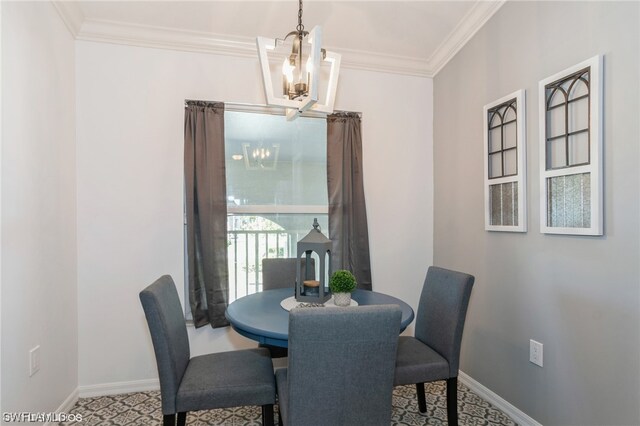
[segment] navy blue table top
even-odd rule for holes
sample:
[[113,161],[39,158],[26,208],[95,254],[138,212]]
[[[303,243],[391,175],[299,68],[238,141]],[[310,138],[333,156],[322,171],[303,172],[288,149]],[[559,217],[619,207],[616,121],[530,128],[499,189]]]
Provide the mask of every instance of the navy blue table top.
[[[260,292],[237,299],[229,305],[225,315],[234,329],[241,335],[264,344],[283,347],[288,347],[288,312],[281,307],[280,302],[284,299],[293,295],[293,288],[284,288]],[[352,293],[352,298],[361,305],[398,304],[402,310],[401,331],[405,329],[414,319],[413,309],[407,304],[399,299],[382,293],[358,289]]]

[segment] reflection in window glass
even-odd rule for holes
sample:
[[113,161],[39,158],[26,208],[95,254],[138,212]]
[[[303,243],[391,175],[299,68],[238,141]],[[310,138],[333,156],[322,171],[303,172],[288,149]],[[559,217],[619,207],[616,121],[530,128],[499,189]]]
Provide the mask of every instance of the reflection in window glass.
[[228,214],[229,301],[261,290],[262,279],[261,266],[263,258],[286,257],[296,257],[296,243],[312,229],[313,219],[317,218],[325,235],[328,230],[328,199],[326,165],[326,119],[301,117],[293,121],[287,121],[284,116],[243,112],[227,111],[225,115],[225,143]]

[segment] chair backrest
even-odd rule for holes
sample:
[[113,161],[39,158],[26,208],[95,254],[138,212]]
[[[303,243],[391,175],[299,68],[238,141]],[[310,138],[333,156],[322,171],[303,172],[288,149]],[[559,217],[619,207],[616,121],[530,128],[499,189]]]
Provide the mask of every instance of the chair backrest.
[[435,350],[448,361],[450,370],[450,377],[456,377],[458,372],[461,341],[467,309],[474,280],[473,276],[463,273],[432,266],[428,270],[419,302],[415,328],[415,337]]
[[139,296],[144,310],[153,343],[160,382],[163,414],[170,414],[175,413],[175,401],[177,392],[190,358],[190,351],[185,319],[174,281],[169,275],[164,275],[142,291]]
[[289,424],[300,425],[389,425],[391,420],[393,383],[398,337],[400,331],[401,311],[397,305],[380,305],[340,308],[296,308],[289,313],[288,408]]
[[[281,288],[294,288],[296,280],[296,264],[297,258],[264,258],[262,261],[262,272],[263,290],[267,290]],[[315,277],[315,262],[311,258],[311,264],[312,268],[309,275]],[[302,273],[306,276],[305,260],[300,258]]]

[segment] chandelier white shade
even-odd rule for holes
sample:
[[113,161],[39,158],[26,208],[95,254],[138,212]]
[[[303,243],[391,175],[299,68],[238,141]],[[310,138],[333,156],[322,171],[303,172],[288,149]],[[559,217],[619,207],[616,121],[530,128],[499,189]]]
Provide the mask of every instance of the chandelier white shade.
[[341,57],[339,54],[322,49],[322,28],[317,26],[307,33],[301,23],[301,10],[300,8],[298,28],[283,39],[277,39],[262,37],[256,39],[267,105],[283,107],[287,109],[287,119],[294,119],[305,111],[310,110],[328,114],[333,112]]

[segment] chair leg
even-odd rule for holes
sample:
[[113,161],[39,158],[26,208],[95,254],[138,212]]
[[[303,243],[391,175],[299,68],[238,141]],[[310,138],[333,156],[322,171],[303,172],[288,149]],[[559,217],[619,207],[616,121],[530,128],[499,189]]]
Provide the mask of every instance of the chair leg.
[[175,414],[172,414],[168,415],[164,415],[163,418],[163,426],[175,426],[176,424],[176,416]]
[[274,426],[274,408],[273,404],[262,405],[262,414],[263,426]]
[[179,412],[177,416],[177,426],[185,426],[186,424],[186,420],[187,412]]
[[424,383],[416,383],[416,389],[418,404],[418,406],[420,413],[426,413],[426,403],[425,392]]
[[447,408],[448,426],[458,426],[457,400],[457,377],[454,377],[447,379],[446,384],[447,404]]

